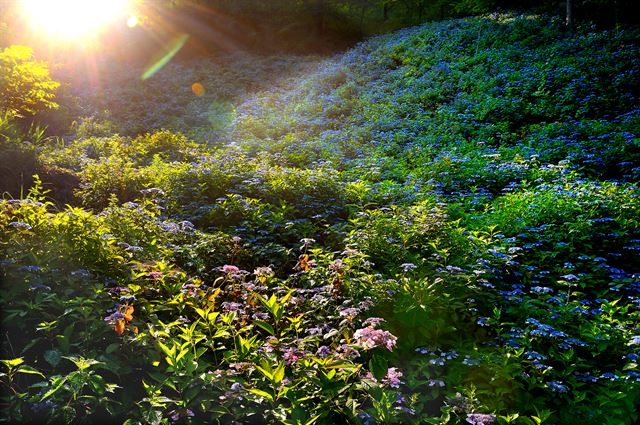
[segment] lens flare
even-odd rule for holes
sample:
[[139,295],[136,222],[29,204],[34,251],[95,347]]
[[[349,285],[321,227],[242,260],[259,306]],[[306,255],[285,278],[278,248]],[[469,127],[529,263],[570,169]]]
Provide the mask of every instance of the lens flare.
[[129,28],[133,28],[138,25],[138,17],[134,15],[131,15],[127,20],[127,25]]
[[194,82],[191,87],[192,91],[195,95],[199,97],[204,95],[205,91],[205,90],[204,86],[200,83],[198,82]]
[[128,0],[22,0],[22,13],[30,23],[33,30],[56,38],[69,39],[80,39],[93,37],[108,25],[121,18],[126,21],[127,16]]

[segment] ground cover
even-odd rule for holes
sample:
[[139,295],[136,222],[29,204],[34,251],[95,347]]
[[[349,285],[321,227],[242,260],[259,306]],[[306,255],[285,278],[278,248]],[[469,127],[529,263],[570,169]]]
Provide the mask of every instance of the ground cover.
[[1,150],[67,176],[76,197],[72,207],[55,201],[61,185],[36,178],[28,195],[0,201],[2,273],[4,419],[94,422],[106,415],[124,423],[408,423],[635,424],[640,396],[638,309],[640,305],[640,108],[640,54],[637,29],[598,31],[585,26],[567,34],[558,20],[543,16],[492,15],[423,25],[368,40],[343,54],[327,58],[259,58],[231,58],[224,66],[210,61],[169,65],[144,83],[113,70],[100,92],[87,93],[63,82],[61,99],[82,99],[65,111],[77,124],[65,138],[6,136]]

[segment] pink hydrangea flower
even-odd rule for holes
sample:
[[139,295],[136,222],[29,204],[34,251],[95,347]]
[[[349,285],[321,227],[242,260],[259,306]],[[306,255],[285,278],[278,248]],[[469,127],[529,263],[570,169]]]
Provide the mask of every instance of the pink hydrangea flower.
[[221,268],[224,273],[235,274],[240,272],[240,270],[237,266],[229,265],[225,265]]
[[358,345],[360,345],[366,349],[372,349],[379,346],[383,346],[392,352],[396,344],[397,338],[389,332],[387,331],[366,327],[368,328],[359,329],[354,333],[354,337]]

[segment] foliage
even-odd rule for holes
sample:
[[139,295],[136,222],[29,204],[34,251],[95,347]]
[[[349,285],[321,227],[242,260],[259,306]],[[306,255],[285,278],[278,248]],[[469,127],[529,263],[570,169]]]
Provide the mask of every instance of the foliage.
[[55,91],[58,87],[59,83],[51,79],[46,63],[34,60],[31,48],[24,46],[13,45],[3,49],[0,53],[0,112],[4,114],[19,117],[32,115],[41,110],[58,106],[53,100]]
[[[74,140],[50,139],[31,145],[30,158],[79,178],[76,193],[83,207],[54,205],[38,177],[26,197],[0,200],[0,262],[3,341],[1,345],[4,420],[94,423],[107,415],[125,423],[339,423],[526,424],[635,424],[640,401],[639,336],[640,165],[639,36],[637,30],[600,31],[580,26],[569,36],[559,20],[540,16],[496,15],[433,23],[375,38],[333,58],[311,58],[298,68],[290,58],[260,58],[260,71],[288,76],[270,79],[259,89],[229,83],[236,74],[257,82],[260,73],[217,65],[207,74],[205,62],[166,68],[144,84],[156,88],[145,97],[137,80],[84,98],[85,118]],[[213,123],[193,115],[207,99],[174,88],[195,81],[216,81],[229,92]],[[3,123],[7,145],[16,146],[21,138]]]

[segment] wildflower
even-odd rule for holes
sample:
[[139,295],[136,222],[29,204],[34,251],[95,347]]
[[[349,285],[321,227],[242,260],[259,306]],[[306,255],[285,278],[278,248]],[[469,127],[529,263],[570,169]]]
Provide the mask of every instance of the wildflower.
[[378,326],[380,323],[385,322],[385,319],[377,317],[370,317],[363,322],[363,326],[369,326],[374,328]]
[[172,421],[177,421],[184,417],[193,417],[194,415],[193,411],[187,408],[188,409],[179,409],[173,410],[169,412],[168,413]]
[[245,388],[244,387],[241,383],[235,382],[230,386],[231,391],[240,391]]
[[372,307],[374,304],[370,297],[368,297],[361,301],[358,308],[361,310],[359,311],[365,311]]
[[259,267],[254,270],[254,274],[259,282],[263,284],[266,282],[269,277],[273,276],[274,272],[273,272],[272,268],[267,266],[268,267]]
[[22,271],[34,273],[41,271],[41,269],[39,266],[31,265],[26,265],[28,266],[23,266],[18,270]]
[[417,266],[411,263],[404,263],[400,265],[400,267],[403,271],[404,272],[408,272],[417,268]]
[[365,412],[362,412],[358,414],[358,417],[361,421],[363,425],[371,425],[375,423],[375,421],[373,417],[369,414]]
[[21,222],[11,222],[10,221],[9,226],[19,230],[31,230],[32,228],[32,226],[27,223]]
[[242,308],[243,304],[242,303],[232,302],[223,302],[221,305],[222,310],[228,312],[232,311],[236,311]]
[[531,288],[531,291],[537,293],[552,293],[554,289],[547,287],[536,286]]
[[629,341],[627,345],[640,345],[640,335],[635,335],[637,336],[633,336],[630,341]]
[[396,344],[397,338],[387,331],[375,329],[368,327],[367,328],[359,329],[354,333],[354,337],[358,344],[362,346],[366,349],[371,349],[380,346],[384,346],[390,351],[392,351]]
[[344,344],[337,347],[336,351],[341,354],[341,357],[346,358],[355,358],[360,356],[360,353],[352,347]]
[[72,276],[84,278],[89,278],[92,276],[91,272],[85,269],[79,269],[74,271],[73,271],[69,274]]
[[559,381],[549,381],[547,383],[551,389],[555,392],[564,393],[568,392],[569,388],[565,385]]
[[303,357],[305,353],[298,350],[294,348],[289,348],[285,350],[283,354],[283,358],[288,365],[295,363]]
[[351,319],[356,316],[359,312],[360,311],[356,308],[350,307],[352,308],[348,308],[342,309],[339,313],[339,315],[342,317],[346,317],[350,319]]
[[108,292],[112,294],[119,294],[123,292],[128,292],[130,291],[129,288],[125,287],[115,287],[108,290]]
[[146,274],[146,278],[147,277],[154,280],[158,280],[162,278],[163,277],[163,273],[158,271],[154,271]]
[[262,312],[257,312],[252,315],[252,318],[255,320],[260,320],[264,321],[268,320],[270,316],[268,313]]
[[524,353],[526,355],[529,360],[546,360],[547,357],[535,351],[528,351]]
[[316,356],[323,358],[329,356],[331,353],[331,351],[329,347],[325,345],[321,345],[316,352]]
[[388,385],[392,388],[397,388],[403,383],[400,379],[403,375],[401,371],[394,367],[388,369],[386,377],[382,379],[382,382]]
[[496,416],[492,414],[469,413],[471,414],[467,414],[466,422],[472,425],[489,425],[494,423]]
[[618,380],[618,376],[613,373],[609,372],[606,372],[600,375],[601,380],[602,379],[604,379],[612,381]]
[[240,272],[240,270],[237,266],[229,265],[225,265],[221,268],[222,272],[229,274],[236,274]]
[[436,386],[442,388],[446,385],[444,381],[437,379],[430,379],[428,382],[428,386],[430,387],[434,387]]
[[184,221],[179,222],[178,225],[184,230],[190,230],[194,229],[194,224],[189,221],[184,220]]
[[345,267],[344,263],[341,259],[337,259],[335,260],[329,264],[328,268],[332,271],[338,272],[342,271]]
[[452,350],[453,351],[442,351],[439,356],[445,359],[448,360],[456,359],[458,357],[458,353],[457,352]]
[[465,359],[463,360],[462,364],[468,366],[474,366],[480,364],[480,360],[478,359],[471,359],[469,355],[465,355]]
[[157,195],[161,196],[165,194],[164,191],[158,188],[150,188],[146,189],[140,190],[140,193],[144,195]]

